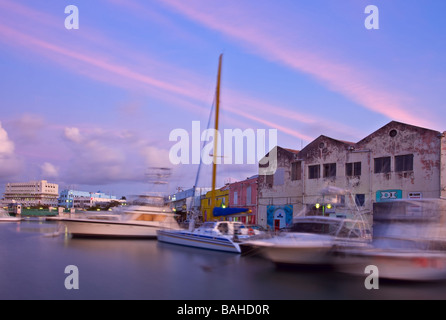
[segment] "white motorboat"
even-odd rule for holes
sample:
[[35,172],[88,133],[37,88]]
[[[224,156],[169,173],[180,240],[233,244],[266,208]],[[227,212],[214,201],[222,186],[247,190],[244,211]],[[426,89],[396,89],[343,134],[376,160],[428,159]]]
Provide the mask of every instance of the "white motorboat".
[[0,222],[18,222],[24,219],[20,218],[22,217],[12,216],[6,211],[2,209],[0,209]]
[[411,281],[423,281],[446,280],[446,253],[445,249],[446,239],[444,222],[446,210],[446,201],[438,199],[424,199],[426,200],[396,201],[387,205],[388,211],[375,213],[374,239],[370,247],[360,250],[351,248],[342,251],[337,264],[339,271],[364,276],[366,266],[373,265],[378,268],[378,275],[380,279]]
[[377,267],[379,279],[384,279],[410,281],[423,281],[446,280],[446,253],[438,251],[431,251],[411,249],[383,249],[375,247],[373,248],[358,250],[350,250],[346,251],[348,262],[337,265],[341,271],[360,276],[364,276],[366,266],[372,265]]
[[267,259],[278,265],[330,265],[333,261],[333,255],[339,247],[353,247],[366,245],[371,235],[355,220],[341,218],[321,216],[304,216],[302,217],[296,217],[289,231],[283,232],[276,236],[270,238],[250,241],[244,243],[254,248]]
[[69,233],[74,237],[94,237],[117,238],[156,238],[158,229],[178,229],[180,228],[174,214],[170,208],[164,205],[162,197],[158,197],[157,201],[152,201],[150,203],[135,205],[129,207],[121,210],[115,214],[101,214],[87,215],[77,218],[63,218],[59,220],[66,225]]
[[206,222],[201,226],[191,231],[185,230],[158,230],[158,240],[162,242],[205,249],[230,252],[237,253],[241,253],[240,244],[241,240],[249,238],[252,232],[257,233],[260,231],[256,230],[250,230],[241,223],[239,222],[227,221],[219,221],[215,222]]

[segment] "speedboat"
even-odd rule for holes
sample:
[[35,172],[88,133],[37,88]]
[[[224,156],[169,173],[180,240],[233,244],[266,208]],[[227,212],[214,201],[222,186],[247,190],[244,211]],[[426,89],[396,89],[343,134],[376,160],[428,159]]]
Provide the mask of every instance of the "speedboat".
[[22,218],[20,217],[15,216],[11,216],[8,212],[2,209],[0,209],[0,222],[18,222],[22,220]]
[[244,242],[254,248],[263,256],[267,259],[278,265],[332,265],[334,254],[341,246],[343,248],[361,246],[366,245],[371,235],[363,229],[357,221],[350,219],[322,216],[303,216],[295,218],[291,227],[288,231],[284,231],[273,237]]
[[206,222],[198,228],[191,230],[158,230],[158,240],[161,242],[198,248],[237,253],[241,253],[240,241],[247,239],[252,235],[260,233],[260,231],[251,229],[246,227],[240,222],[228,221],[219,221],[215,222]]
[[379,278],[392,280],[413,281],[423,281],[446,280],[446,231],[444,225],[446,209],[446,201],[438,199],[426,199],[424,200],[406,200],[396,201],[381,206],[386,210],[375,210],[374,239],[370,246],[361,250],[351,248],[342,250],[337,263],[339,271],[363,276],[367,266],[372,265],[377,267]]
[[164,200],[161,196],[156,199],[151,199],[150,203],[133,205],[124,209],[118,210],[119,213],[86,215],[76,218],[61,218],[60,221],[65,224],[72,237],[94,237],[117,238],[156,238],[158,229],[180,229],[179,225],[175,217],[176,216],[169,207],[164,205]]

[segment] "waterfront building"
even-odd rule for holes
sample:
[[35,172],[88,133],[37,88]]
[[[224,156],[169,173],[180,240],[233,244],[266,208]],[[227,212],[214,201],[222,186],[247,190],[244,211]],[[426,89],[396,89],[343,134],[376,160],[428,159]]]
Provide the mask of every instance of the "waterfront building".
[[[374,203],[404,198],[433,198],[446,197],[446,135],[437,131],[393,121],[356,143],[338,140],[322,135],[310,143],[300,151],[292,150],[276,147],[277,155],[277,170],[273,175],[259,175],[258,207],[259,223],[272,228],[281,228],[289,224],[292,218],[303,210],[314,209],[316,214],[335,214],[357,208],[366,211],[372,212]],[[330,206],[318,205],[324,201],[320,191],[328,187],[340,190],[349,190],[351,195],[335,195],[331,200]]]
[[110,195],[100,192],[91,192],[74,190],[70,190],[66,189],[66,190],[61,191],[58,201],[58,205],[61,207],[70,208],[89,208],[95,206],[104,206],[114,201],[122,203],[126,201],[122,200],[118,200],[116,196]]
[[5,188],[4,199],[4,203],[19,203],[25,206],[57,206],[58,202],[58,188],[59,188],[57,184],[49,183],[45,180],[38,181],[32,181],[20,183],[7,183]]
[[[264,157],[269,157],[270,154],[275,154],[277,158],[276,165],[276,170],[274,174],[270,175],[261,175],[259,169],[258,186],[258,192],[257,223],[265,227],[280,229],[284,228],[292,222],[293,216],[297,214],[302,206],[302,202],[300,194],[302,191],[301,187],[296,181],[295,177],[292,178],[291,173],[292,165],[298,158],[299,150],[288,149],[276,146]],[[293,173],[297,172],[293,170]]]
[[239,215],[233,216],[237,218],[243,223],[248,224],[257,224],[257,201],[258,179],[258,175],[256,175],[241,181],[235,182],[229,184],[229,208],[242,208],[246,209],[246,212],[238,214]]
[[[211,207],[211,203],[212,191],[209,191],[201,200],[201,213],[204,221],[212,221],[216,219],[213,215],[213,208]],[[227,208],[229,201],[229,185],[225,185],[224,187],[215,190],[215,194],[216,200],[215,207]]]
[[181,190],[167,197],[167,204],[173,209],[175,213],[181,215],[183,220],[187,219],[187,215],[188,211],[200,211],[201,205],[201,198],[206,195],[210,188],[192,188],[185,190]]

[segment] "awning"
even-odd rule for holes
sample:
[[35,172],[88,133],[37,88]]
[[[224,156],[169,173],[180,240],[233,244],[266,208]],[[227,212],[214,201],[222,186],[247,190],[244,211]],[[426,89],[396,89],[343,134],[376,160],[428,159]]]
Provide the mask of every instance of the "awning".
[[249,211],[249,209],[245,208],[229,208],[215,207],[213,210],[213,216],[217,216],[215,217],[222,216],[233,215],[243,213],[248,213]]

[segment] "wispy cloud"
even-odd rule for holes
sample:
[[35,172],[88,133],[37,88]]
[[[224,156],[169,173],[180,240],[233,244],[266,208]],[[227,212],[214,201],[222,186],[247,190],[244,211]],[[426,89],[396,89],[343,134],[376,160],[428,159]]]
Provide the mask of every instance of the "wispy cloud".
[[[49,63],[55,63],[75,73],[79,73],[93,80],[107,83],[113,86],[130,90],[138,90],[146,94],[164,101],[168,101],[171,105],[199,114],[208,113],[210,102],[209,88],[213,86],[210,80],[193,72],[179,68],[171,64],[157,60],[135,50],[125,49],[120,45],[99,32],[90,29],[86,32],[79,33],[75,38],[75,44],[70,44],[63,36],[65,31],[60,25],[60,21],[49,14],[38,12],[26,6],[13,3],[8,0],[2,0],[0,6],[18,16],[12,21],[5,18],[0,25],[0,41],[23,48],[47,58]],[[287,120],[292,119],[299,123],[309,124],[319,122],[340,132],[352,132],[351,128],[320,118],[316,120],[310,116],[257,99],[232,90],[228,96],[226,109],[237,118],[242,117],[260,125],[275,128],[290,136],[310,142],[313,137],[298,130],[296,126],[289,126],[279,119]],[[271,113],[275,120],[266,120],[262,117],[256,116],[259,111],[266,115]],[[123,5],[123,2],[116,0],[116,4]],[[130,1],[126,6],[134,3]],[[129,8],[135,9],[133,5]]]
[[322,54],[322,47],[318,52],[308,51],[297,43],[291,41],[290,31],[298,34],[299,30],[291,30],[279,27],[275,20],[267,17],[253,19],[249,9],[244,2],[229,1],[222,5],[217,10],[213,2],[202,0],[193,0],[185,2],[178,0],[162,0],[164,4],[194,21],[219,32],[240,44],[247,50],[267,59],[279,63],[299,72],[305,73],[311,76],[329,89],[340,94],[367,109],[393,119],[414,124],[429,126],[430,125],[416,114],[409,112],[405,106],[409,99],[406,94],[398,93],[379,86],[376,80],[370,77],[373,71],[362,66],[355,65],[348,61],[337,60],[332,57]]
[[[106,184],[121,182],[144,182],[145,178],[144,174],[148,166],[160,166],[161,162],[164,166],[168,166],[168,151],[153,145],[150,141],[136,137],[136,133],[132,134],[126,131],[113,130],[113,131],[98,129],[92,130],[73,127],[66,127],[63,133],[64,144],[70,150],[73,155],[69,166],[65,166],[57,171],[61,179],[66,182],[89,185]],[[46,169],[52,169],[48,165]]]

